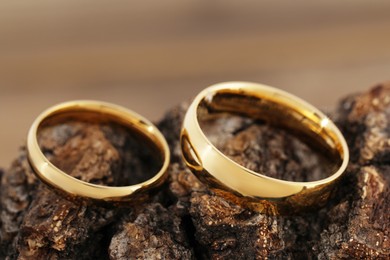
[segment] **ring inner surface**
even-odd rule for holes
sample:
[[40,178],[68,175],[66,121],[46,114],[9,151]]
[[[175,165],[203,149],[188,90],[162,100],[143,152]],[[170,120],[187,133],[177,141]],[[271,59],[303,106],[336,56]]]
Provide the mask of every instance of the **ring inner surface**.
[[272,177],[292,181],[314,181],[323,179],[333,174],[341,167],[343,151],[335,133],[329,125],[325,125],[323,119],[313,111],[313,115],[307,114],[307,110],[296,106],[295,99],[290,100],[283,97],[247,93],[230,91],[219,91],[201,100],[197,110],[197,117],[202,130],[217,149],[239,164],[251,170]]
[[46,117],[39,126],[37,132],[38,143],[45,156],[58,168],[67,174],[86,182],[108,186],[127,186],[143,182],[153,177],[162,168],[164,156],[161,142],[156,142],[156,137],[147,135],[140,129],[121,118],[106,114],[88,111],[66,111]]

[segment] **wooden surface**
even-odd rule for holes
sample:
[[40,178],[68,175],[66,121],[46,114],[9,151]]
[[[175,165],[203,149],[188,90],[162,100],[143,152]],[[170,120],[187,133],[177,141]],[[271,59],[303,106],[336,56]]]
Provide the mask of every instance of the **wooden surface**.
[[64,100],[84,98],[106,100],[126,106],[154,120],[159,119],[168,108],[194,96],[198,91],[211,84],[222,81],[235,80],[257,81],[285,89],[326,110],[331,109],[338,99],[345,94],[366,89],[370,85],[389,79],[390,69],[390,2],[385,0],[375,1],[301,1],[200,1],[186,2],[177,0],[132,2],[128,1],[59,1],[39,0],[34,2],[4,1],[0,2],[0,119],[2,127],[0,133],[0,166],[7,166],[17,154],[17,147],[24,142],[28,127],[39,112],[51,105]]

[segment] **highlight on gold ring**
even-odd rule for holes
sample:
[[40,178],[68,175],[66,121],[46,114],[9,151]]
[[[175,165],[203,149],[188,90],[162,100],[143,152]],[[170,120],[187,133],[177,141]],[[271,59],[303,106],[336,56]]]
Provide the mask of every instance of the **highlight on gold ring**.
[[[247,82],[228,82],[214,85],[204,90],[197,95],[188,109],[183,122],[181,134],[181,146],[183,158],[186,164],[199,180],[208,185],[214,192],[235,202],[257,211],[272,214],[289,214],[324,205],[328,199],[335,184],[347,167],[349,159],[349,151],[343,135],[333,122],[321,111],[300,98],[279,89],[260,84]],[[317,149],[333,162],[333,172],[323,179],[312,181],[289,181],[266,176],[264,172],[256,172],[246,168],[219,151],[206,136],[199,123],[200,117],[214,113],[221,113],[238,114],[242,116],[265,121],[274,126],[283,128],[304,139],[313,147]]]
[[[27,153],[29,162],[39,179],[56,190],[72,198],[79,198],[90,199],[94,201],[113,202],[121,202],[119,201],[132,202],[145,199],[149,197],[150,192],[154,191],[162,185],[167,177],[167,170],[170,159],[170,153],[168,145],[164,137],[158,129],[153,124],[143,117],[132,111],[120,106],[105,102],[88,100],[78,100],[62,103],[54,106],[46,110],[37,117],[33,123],[28,133],[27,142]],[[127,186],[107,186],[94,184],[80,180],[69,175],[51,163],[41,150],[38,142],[37,135],[41,128],[59,121],[68,119],[83,120],[89,120],[95,122],[113,123],[121,125],[125,127],[137,136],[138,140],[142,141],[142,145],[147,145],[156,152],[155,158],[158,162],[160,167],[157,173],[152,177],[140,183]]]

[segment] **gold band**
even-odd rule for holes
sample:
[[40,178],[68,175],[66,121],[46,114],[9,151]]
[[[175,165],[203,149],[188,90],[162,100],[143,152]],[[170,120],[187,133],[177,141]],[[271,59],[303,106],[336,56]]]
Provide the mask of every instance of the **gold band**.
[[[170,159],[170,153],[168,145],[165,139],[158,129],[150,122],[141,116],[123,107],[108,103],[97,101],[79,100],[59,104],[48,109],[38,116],[33,123],[28,133],[27,146],[28,159],[37,176],[45,183],[73,197],[80,197],[87,198],[99,201],[128,201],[137,200],[141,198],[147,197],[149,192],[160,186],[167,179],[167,170]],[[117,187],[98,185],[82,181],[71,176],[59,169],[48,160],[41,150],[38,143],[37,136],[39,129],[50,122],[53,122],[60,117],[67,117],[79,119],[92,120],[95,122],[112,122],[120,124],[130,129],[143,137],[146,143],[153,146],[160,153],[161,163],[161,167],[158,173],[151,178],[141,183],[134,185]]]
[[[230,82],[214,85],[204,90],[195,97],[185,116],[181,133],[181,147],[184,160],[193,173],[203,182],[209,185],[212,190],[240,204],[244,204],[257,211],[278,214],[290,213],[311,207],[324,204],[329,196],[333,185],[346,169],[349,159],[349,151],[344,137],[332,121],[320,111],[303,100],[284,91],[260,84],[241,82]],[[336,169],[329,177],[320,180],[307,182],[295,182],[272,178],[245,168],[223,154],[207,139],[199,124],[198,117],[211,112],[226,112],[238,114],[252,118],[265,120],[271,124],[286,128],[307,138],[317,147],[335,161]]]

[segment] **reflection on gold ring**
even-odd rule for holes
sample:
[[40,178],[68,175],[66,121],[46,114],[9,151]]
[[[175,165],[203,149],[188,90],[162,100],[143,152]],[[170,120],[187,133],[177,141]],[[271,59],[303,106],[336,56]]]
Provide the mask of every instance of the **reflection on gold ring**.
[[[161,186],[167,177],[167,170],[170,159],[170,154],[168,145],[165,139],[158,129],[150,122],[146,119],[132,111],[116,105],[104,102],[85,100],[79,100],[59,104],[48,109],[38,116],[32,125],[29,131],[27,141],[27,151],[29,161],[35,173],[42,181],[55,189],[75,198],[84,198],[96,201],[102,201],[117,202],[121,201],[132,202],[148,196],[149,192]],[[47,124],[52,124],[63,117],[67,118],[82,119],[98,122],[114,122],[123,125],[143,137],[144,143],[152,145],[159,154],[161,161],[161,166],[159,171],[151,178],[143,182],[134,185],[117,187],[98,185],[82,181],[71,176],[59,169],[48,160],[41,150],[38,143],[37,136],[39,129]]]
[[[298,97],[281,90],[260,84],[244,82],[229,82],[215,85],[208,88],[199,93],[190,106],[185,116],[181,133],[181,143],[183,158],[187,165],[196,176],[218,194],[236,202],[247,206],[258,211],[274,214],[292,213],[315,206],[323,205],[327,200],[335,183],[346,169],[349,159],[349,151],[345,139],[339,130],[331,120],[319,110]],[[311,143],[323,153],[334,161],[336,168],[332,174],[324,179],[307,182],[294,182],[269,177],[260,172],[254,172],[240,165],[220,152],[207,138],[200,126],[198,119],[205,113],[212,113],[214,112],[225,112],[242,115],[251,118],[265,120],[272,124],[291,130],[295,134],[303,135],[309,139]]]

